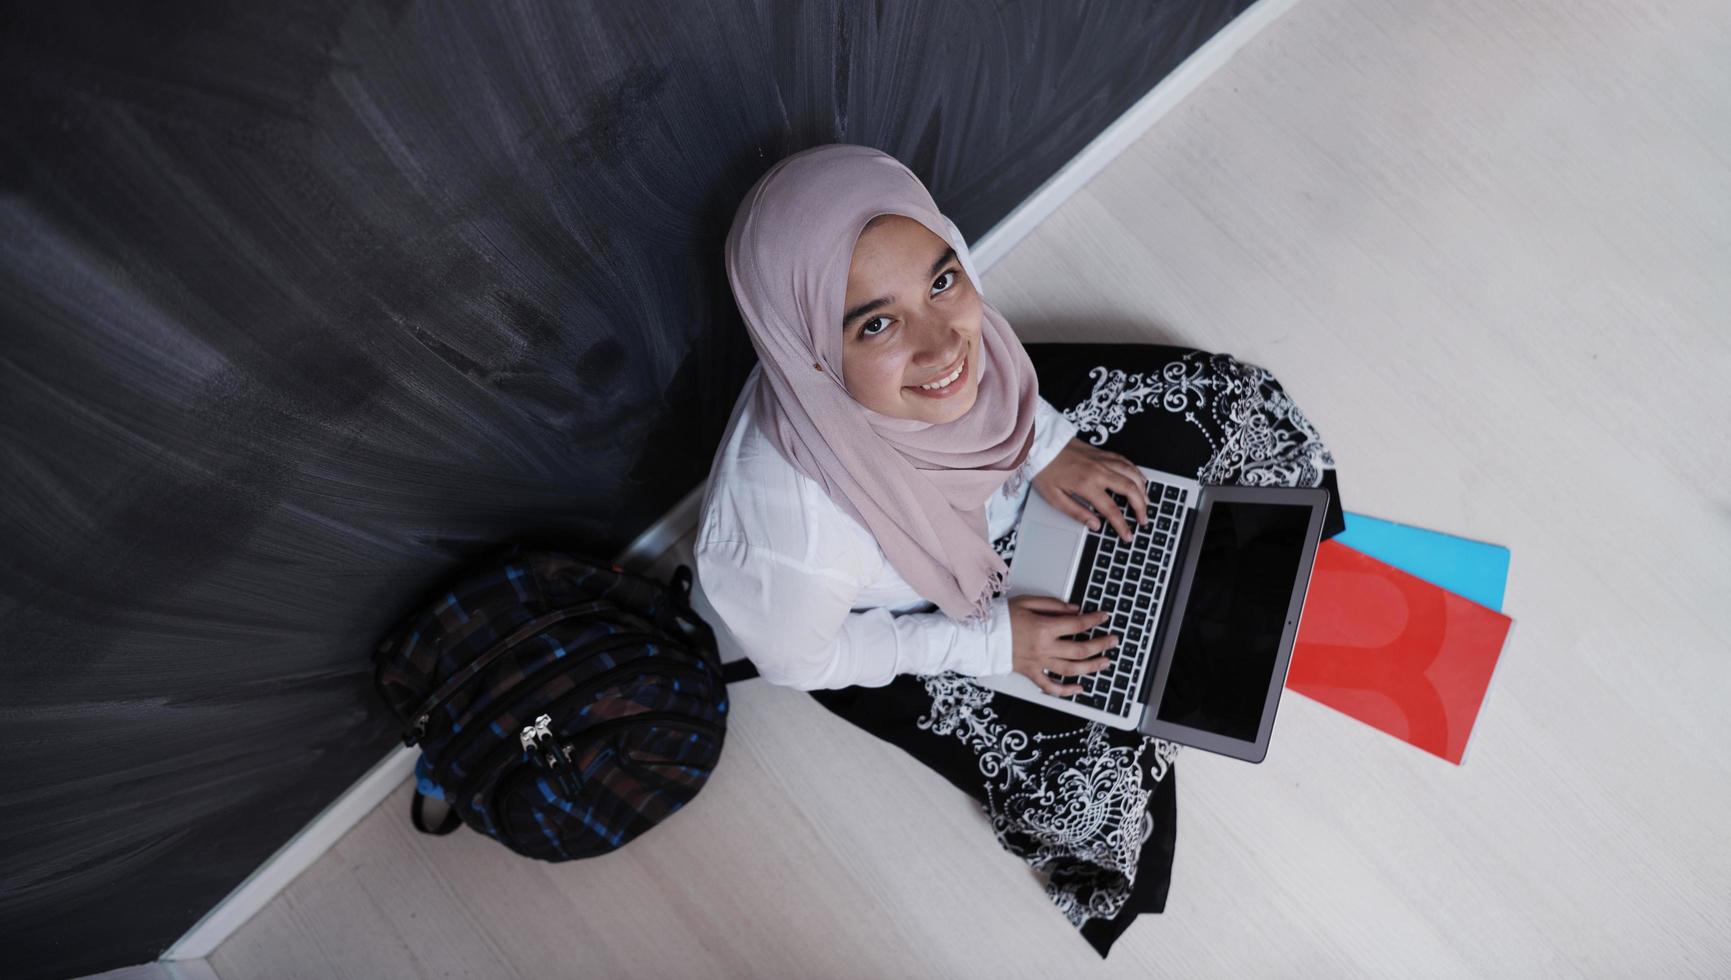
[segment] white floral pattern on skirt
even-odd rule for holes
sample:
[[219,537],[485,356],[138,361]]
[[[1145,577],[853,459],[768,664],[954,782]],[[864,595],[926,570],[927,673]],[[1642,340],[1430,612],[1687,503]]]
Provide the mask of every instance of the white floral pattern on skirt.
[[1103,444],[1109,434],[1121,430],[1128,415],[1138,413],[1152,405],[1182,416],[1199,429],[1212,448],[1211,456],[1195,475],[1202,484],[1257,486],[1320,486],[1324,469],[1333,469],[1335,461],[1314,427],[1268,371],[1225,355],[1193,351],[1153,372],[1131,374],[1102,366],[1088,372],[1096,383],[1090,398],[1062,412],[1096,446]]
[[[1136,747],[1110,744],[1107,725],[1090,721],[1063,732],[1031,734],[1008,726],[990,706],[995,692],[958,673],[948,672],[921,678],[932,699],[930,713],[917,720],[920,729],[954,735],[973,750],[986,781],[986,811],[1001,845],[1047,876],[1043,889],[1075,927],[1089,918],[1115,918],[1133,891],[1142,846],[1154,829],[1147,802],[1180,750],[1180,745],[1146,735]],[[1062,413],[1097,447],[1124,426],[1127,416],[1153,408],[1181,414],[1205,436],[1212,452],[1195,476],[1204,484],[1317,486],[1335,462],[1318,433],[1266,370],[1225,355],[1193,351],[1153,372],[1131,374],[1101,365],[1088,372],[1095,384],[1091,396]],[[1005,562],[1012,560],[1018,531],[1013,528],[993,544]]]
[[[1155,783],[1164,777],[1180,746],[1148,736],[1136,747],[1109,745],[1104,724],[1089,721],[1069,732],[1030,734],[1007,726],[988,705],[994,692],[959,674],[948,672],[923,678],[933,701],[931,714],[918,720],[919,727],[940,734],[954,734],[974,750],[986,781],[986,811],[1000,844],[1049,877],[1043,889],[1075,927],[1091,917],[1115,918],[1132,890],[1142,847],[1154,828],[1147,804]],[[1144,752],[1153,747],[1146,783],[1142,778]]]

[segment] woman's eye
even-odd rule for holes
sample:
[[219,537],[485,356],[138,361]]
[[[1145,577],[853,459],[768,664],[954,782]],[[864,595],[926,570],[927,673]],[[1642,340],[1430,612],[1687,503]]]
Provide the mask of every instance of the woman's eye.
[[[954,286],[955,278],[959,275],[954,269],[947,270],[934,281],[934,293],[946,292]],[[883,330],[874,332],[870,329],[878,320],[887,320],[887,317],[875,317],[861,324],[860,337],[873,337],[881,334]],[[949,278],[950,282],[940,289],[936,284],[944,281]]]

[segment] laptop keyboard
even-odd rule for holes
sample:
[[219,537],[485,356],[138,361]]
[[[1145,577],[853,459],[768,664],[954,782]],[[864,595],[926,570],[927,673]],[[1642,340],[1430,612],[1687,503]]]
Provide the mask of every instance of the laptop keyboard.
[[[1090,639],[1110,634],[1120,635],[1119,645],[1104,652],[1111,664],[1098,672],[1061,680],[1083,684],[1083,690],[1065,699],[1127,718],[1149,664],[1153,634],[1174,562],[1187,502],[1187,490],[1152,480],[1147,483],[1148,520],[1142,524],[1129,523],[1134,536],[1126,543],[1108,521],[1099,530],[1088,531],[1085,550],[1067,600],[1079,604],[1082,611],[1109,610],[1109,617],[1092,630],[1065,639]],[[1114,493],[1110,495],[1128,521],[1135,515],[1126,497]]]

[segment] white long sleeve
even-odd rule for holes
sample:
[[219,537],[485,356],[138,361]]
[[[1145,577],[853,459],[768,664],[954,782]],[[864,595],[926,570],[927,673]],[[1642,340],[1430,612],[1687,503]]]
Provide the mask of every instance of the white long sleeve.
[[862,584],[829,568],[815,567],[741,542],[708,539],[696,551],[697,572],[707,600],[768,682],[805,690],[889,684],[898,674],[930,674],[952,671],[973,676],[1010,671],[1012,653],[1008,601],[1002,595],[993,602],[991,618],[981,627],[971,627],[939,611],[897,613],[884,606],[853,610]]
[[1026,493],[1028,482],[1051,462],[1079,432],[1078,427],[1042,397],[1036,397],[1035,438],[1026,461],[1005,484],[1002,491],[1004,496],[1018,501],[1017,514],[1020,512],[1019,502]]
[[[694,548],[698,584],[721,622],[768,682],[805,690],[889,684],[899,673],[930,674],[951,671],[973,676],[1011,671],[1013,648],[1008,599],[996,597],[986,623],[971,627],[944,614],[913,590],[890,564],[872,534],[832,501],[817,482],[799,473],[771,447],[752,419],[753,390],[761,378],[755,370],[741,393],[713,465]],[[987,504],[988,532],[994,540],[1018,523],[1032,476],[1049,464],[1075,435],[1078,429],[1042,398],[1036,403],[1035,440],[1025,463]]]

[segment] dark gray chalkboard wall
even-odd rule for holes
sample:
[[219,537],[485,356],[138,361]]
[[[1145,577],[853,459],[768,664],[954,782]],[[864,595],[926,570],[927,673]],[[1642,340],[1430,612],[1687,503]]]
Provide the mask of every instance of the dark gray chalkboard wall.
[[446,569],[504,539],[546,532],[599,555],[614,554],[703,479],[737,389],[755,361],[721,270],[721,245],[738,197],[778,157],[819,142],[869,143],[909,163],[970,240],[990,228],[1249,2],[705,3],[205,2],[9,5],[0,15],[0,722],[0,942],[11,976],[69,976],[153,959],[393,745],[392,725],[371,691],[368,653],[375,639]]

